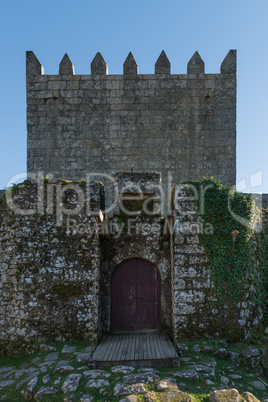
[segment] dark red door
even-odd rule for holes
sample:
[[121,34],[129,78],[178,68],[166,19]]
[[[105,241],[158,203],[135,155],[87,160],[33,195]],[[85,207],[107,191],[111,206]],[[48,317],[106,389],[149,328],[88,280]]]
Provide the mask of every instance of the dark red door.
[[123,329],[127,330],[156,329],[160,327],[161,323],[161,282],[159,273],[156,267],[148,261],[138,258],[123,261],[116,269],[112,277],[111,286],[111,329],[116,330]]

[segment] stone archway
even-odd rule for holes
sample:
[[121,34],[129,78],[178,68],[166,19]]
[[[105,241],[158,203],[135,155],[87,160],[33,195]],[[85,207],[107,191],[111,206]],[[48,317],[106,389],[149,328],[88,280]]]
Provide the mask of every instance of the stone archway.
[[111,330],[136,330],[157,329],[161,327],[161,279],[157,268],[149,261],[139,258],[133,258],[124,261],[117,266],[112,276],[111,283]]

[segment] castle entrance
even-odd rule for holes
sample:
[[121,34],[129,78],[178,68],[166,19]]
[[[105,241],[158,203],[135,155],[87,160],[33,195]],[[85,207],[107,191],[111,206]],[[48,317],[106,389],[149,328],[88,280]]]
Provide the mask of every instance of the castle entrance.
[[156,267],[149,261],[138,258],[133,258],[120,263],[116,268],[113,274],[111,282],[111,330],[135,330],[158,329],[161,325],[161,280],[160,275]]

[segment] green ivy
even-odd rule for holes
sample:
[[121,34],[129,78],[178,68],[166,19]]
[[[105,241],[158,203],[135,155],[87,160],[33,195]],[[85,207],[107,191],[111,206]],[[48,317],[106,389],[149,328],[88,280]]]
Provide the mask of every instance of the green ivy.
[[[213,227],[213,234],[201,233],[201,240],[210,264],[211,274],[214,285],[214,289],[219,305],[227,301],[239,301],[245,289],[245,280],[256,288],[256,299],[258,303],[263,309],[265,315],[267,316],[268,263],[267,259],[268,241],[267,228],[257,235],[254,233],[253,224],[246,226],[233,217],[228,206],[228,199],[232,212],[248,222],[250,222],[253,205],[252,198],[247,194],[240,193],[211,179],[204,178],[200,181],[187,181],[182,183],[193,185],[198,192],[198,199],[194,200],[194,203],[200,212],[202,207],[200,193],[206,188],[204,199],[202,218],[205,223],[210,223]],[[189,196],[194,196],[190,186],[187,192]]]

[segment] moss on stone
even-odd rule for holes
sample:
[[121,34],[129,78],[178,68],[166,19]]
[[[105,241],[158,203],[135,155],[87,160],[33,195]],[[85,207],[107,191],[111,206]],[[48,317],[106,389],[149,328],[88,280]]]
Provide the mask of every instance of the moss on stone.
[[50,290],[51,294],[54,294],[60,297],[78,297],[82,295],[83,294],[83,290],[81,286],[77,284],[71,283],[68,284],[57,284],[52,286]]

